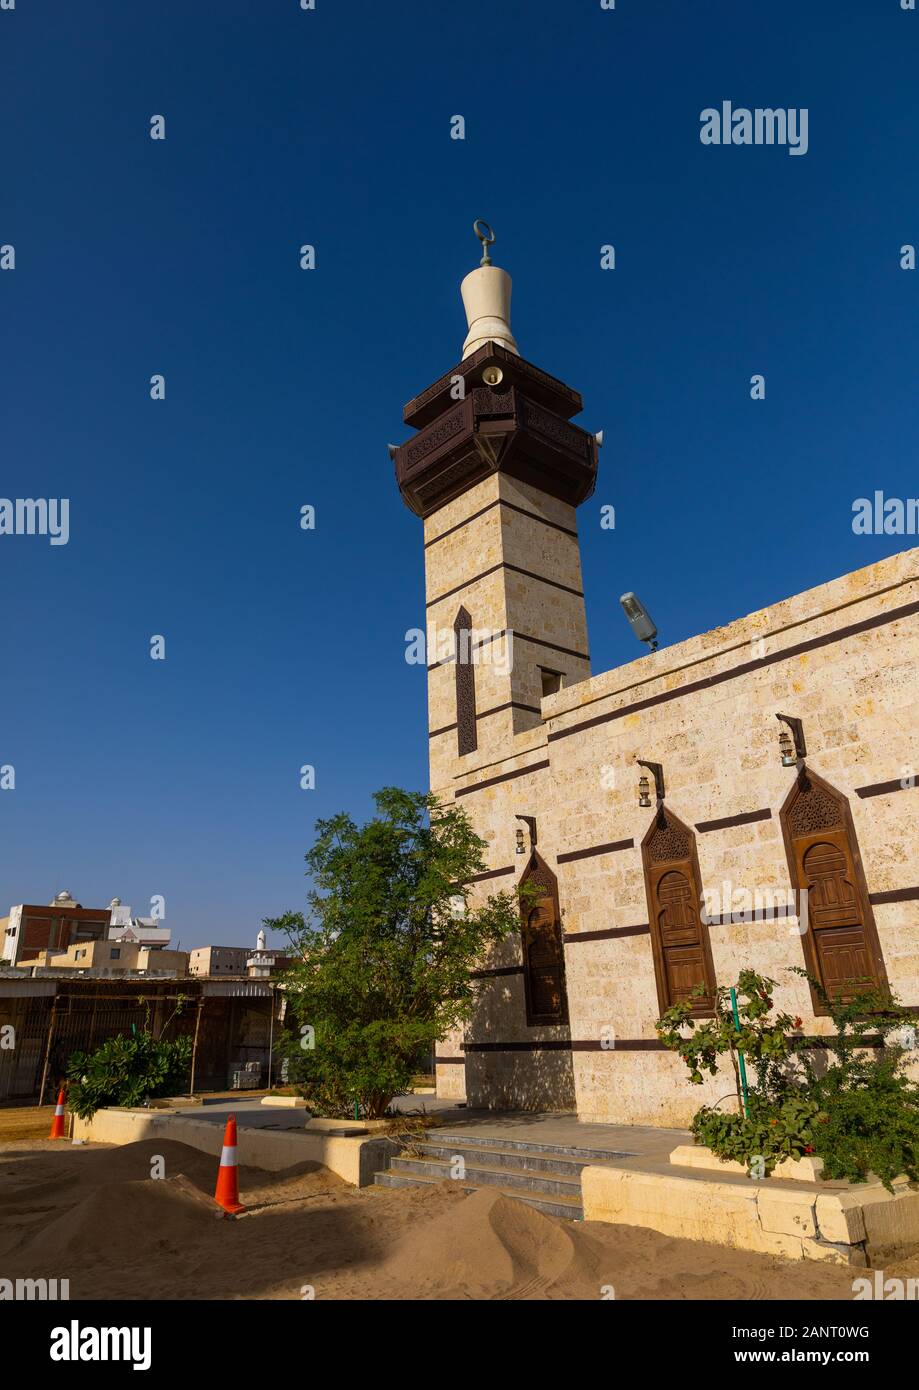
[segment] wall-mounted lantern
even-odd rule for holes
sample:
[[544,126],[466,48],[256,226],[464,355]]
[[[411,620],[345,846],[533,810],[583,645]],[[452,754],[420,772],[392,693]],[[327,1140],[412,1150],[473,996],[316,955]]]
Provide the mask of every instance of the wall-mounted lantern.
[[807,753],[802,721],[795,717],[777,714],[776,718],[787,727],[780,729],[779,743],[782,766],[802,768]]
[[[658,807],[662,805],[665,795],[665,788],[662,764],[636,759],[637,764],[651,772],[654,778],[656,798]],[[648,777],[643,773],[639,780],[639,805],[644,808],[649,808],[652,804],[650,797],[650,786]]]
[[[516,819],[528,826],[531,850],[535,848],[537,842],[536,817],[517,814]],[[522,854],[526,853],[525,831],[519,826],[516,831],[516,854]]]

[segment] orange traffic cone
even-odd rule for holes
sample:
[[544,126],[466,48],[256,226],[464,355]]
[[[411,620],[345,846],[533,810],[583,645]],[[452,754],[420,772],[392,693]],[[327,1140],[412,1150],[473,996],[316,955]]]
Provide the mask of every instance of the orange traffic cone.
[[65,1089],[62,1085],[59,1091],[49,1138],[51,1140],[66,1138],[65,1119]]
[[233,1215],[245,1211],[245,1207],[239,1203],[237,1144],[237,1128],[235,1116],[230,1115],[226,1125],[215,1194],[215,1200],[224,1210]]

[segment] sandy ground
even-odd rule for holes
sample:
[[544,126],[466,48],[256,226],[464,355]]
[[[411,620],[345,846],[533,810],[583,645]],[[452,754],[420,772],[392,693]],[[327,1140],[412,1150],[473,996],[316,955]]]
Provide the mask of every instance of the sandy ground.
[[7,1141],[26,1139],[46,1139],[50,1131],[55,1105],[40,1107],[36,1106],[0,1108],[0,1146]]
[[[296,1299],[308,1295],[330,1299],[600,1299],[611,1286],[617,1299],[851,1299],[856,1270],[754,1255],[662,1236],[649,1230],[556,1220],[490,1191],[465,1194],[447,1182],[431,1189],[353,1189],[322,1167],[308,1164],[277,1174],[241,1167],[239,1183],[248,1214],[234,1221],[219,1219],[211,1202],[217,1160],[176,1141],[147,1141],[119,1147],[25,1140],[0,1143],[0,1278],[69,1278],[71,1298]],[[919,1274],[919,1260],[888,1267],[887,1274]],[[153,1181],[150,1168],[157,1154],[164,1162],[165,1178]]]
[[[50,1132],[55,1106],[53,1102],[43,1106],[7,1102],[0,1106],[0,1146],[6,1141],[25,1139],[46,1139]],[[239,1091],[199,1092],[198,1099],[202,1102],[206,1100],[225,1099],[239,1100],[242,1096]],[[254,1090],[242,1093],[246,1100],[256,1100],[267,1094],[267,1091]]]

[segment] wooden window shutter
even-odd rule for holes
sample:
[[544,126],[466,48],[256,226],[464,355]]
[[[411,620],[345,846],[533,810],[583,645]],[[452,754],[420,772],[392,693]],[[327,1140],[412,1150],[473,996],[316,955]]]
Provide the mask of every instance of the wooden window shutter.
[[[805,766],[781,809],[781,820],[792,884],[799,894],[806,894],[808,925],[801,938],[806,968],[830,996],[849,1003],[860,994],[888,985],[849,805],[847,799]],[[814,1014],[827,1015],[829,1008],[812,987]]]
[[540,895],[527,903],[521,902],[521,925],[527,1026],[568,1024],[568,1010],[560,913],[557,880],[540,855],[534,851],[521,879],[521,883],[531,883],[540,890]]
[[642,842],[642,853],[658,999],[661,1013],[675,1003],[691,999],[697,986],[704,986],[705,994],[693,999],[693,1015],[699,1017],[712,1015],[716,982],[707,927],[701,916],[702,891],[694,833],[663,805]]

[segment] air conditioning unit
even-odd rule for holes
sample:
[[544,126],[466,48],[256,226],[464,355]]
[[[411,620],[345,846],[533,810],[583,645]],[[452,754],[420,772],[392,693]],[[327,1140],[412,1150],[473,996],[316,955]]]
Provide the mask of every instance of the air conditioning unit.
[[235,1090],[250,1089],[258,1089],[261,1081],[261,1063],[251,1061],[246,1063],[236,1063],[231,1067],[230,1076],[230,1088]]

